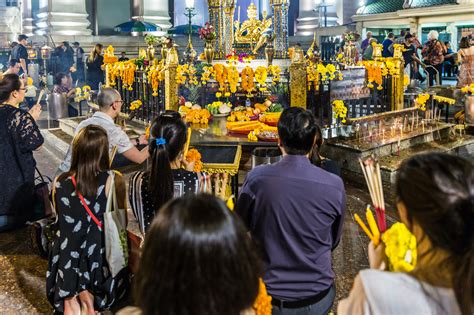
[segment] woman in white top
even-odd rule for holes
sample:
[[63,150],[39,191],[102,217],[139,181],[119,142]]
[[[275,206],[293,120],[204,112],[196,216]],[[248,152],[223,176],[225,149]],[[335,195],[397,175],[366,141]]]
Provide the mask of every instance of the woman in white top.
[[361,271],[355,280],[354,285],[349,297],[338,304],[338,314],[456,314],[474,314],[474,167],[469,161],[459,157],[442,153],[430,153],[415,156],[405,161],[399,169],[396,186],[397,206],[402,221],[416,237],[417,243],[418,261],[415,269],[409,273],[385,272],[382,245],[375,248],[371,242],[369,246],[369,259],[371,269]]

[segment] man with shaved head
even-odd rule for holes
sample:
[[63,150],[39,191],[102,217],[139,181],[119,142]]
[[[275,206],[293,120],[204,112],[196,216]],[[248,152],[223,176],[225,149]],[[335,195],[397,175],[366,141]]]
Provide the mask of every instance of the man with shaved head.
[[[123,102],[121,96],[118,91],[109,87],[107,87],[102,89],[97,98],[97,102],[99,107],[99,111],[95,112],[93,116],[81,122],[76,128],[75,133],[76,134],[83,128],[89,125],[98,125],[102,127],[107,131],[109,144],[110,153],[115,146],[118,154],[128,160],[135,163],[140,164],[146,160],[149,157],[148,146],[140,150],[135,146],[141,144],[143,145],[148,143],[143,135],[137,142],[136,145],[130,141],[129,137],[121,127],[115,125],[114,119],[119,116]],[[70,145],[65,159],[58,169],[62,172],[70,171],[69,170],[71,163],[71,147]],[[124,165],[115,165],[117,168]]]

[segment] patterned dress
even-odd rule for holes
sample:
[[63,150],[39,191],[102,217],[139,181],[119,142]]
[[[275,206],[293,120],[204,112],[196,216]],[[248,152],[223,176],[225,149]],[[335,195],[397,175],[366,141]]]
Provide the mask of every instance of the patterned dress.
[[[50,255],[46,285],[48,299],[58,313],[64,311],[64,299],[78,295],[82,290],[89,290],[94,296],[94,302],[96,310],[103,310],[108,308],[119,298],[124,294],[128,284],[128,272],[125,268],[116,277],[112,278],[106,261],[104,235],[82,205],[76,193],[70,176],[56,183],[56,193],[55,198],[59,229],[57,237],[53,243],[53,247]],[[98,176],[99,187],[95,199],[91,199],[84,196],[86,203],[97,218],[103,223],[103,213],[105,212],[107,199],[105,192],[105,186],[108,176],[108,172],[100,172]]]
[[[148,190],[150,174],[149,172],[137,172],[130,178],[129,187],[129,199],[130,205],[137,220],[141,231],[144,235],[148,227],[151,223],[155,215],[155,208],[153,202],[152,194]],[[189,193],[195,194],[199,192],[200,188],[200,178],[207,175],[199,173],[192,172],[182,169],[174,169],[172,170],[174,181],[174,197],[177,198]]]
[[469,47],[471,48],[460,49],[458,53],[461,63],[459,74],[458,78],[457,87],[461,88],[474,82],[474,46]]

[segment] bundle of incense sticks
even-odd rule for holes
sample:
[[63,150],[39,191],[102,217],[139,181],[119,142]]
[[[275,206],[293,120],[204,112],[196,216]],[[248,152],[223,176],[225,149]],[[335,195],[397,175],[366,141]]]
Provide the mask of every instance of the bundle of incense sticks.
[[372,202],[373,206],[374,204],[378,226],[381,233],[385,232],[386,228],[386,224],[385,207],[381,174],[379,161],[373,156],[372,156],[363,161],[360,158],[359,161],[369,190]]
[[367,206],[366,214],[366,218],[369,225],[369,227],[367,227],[358,214],[354,215],[356,221],[369,238],[371,239],[375,246],[377,246],[380,242],[380,232],[375,221],[375,219],[372,212],[370,208],[370,206]]

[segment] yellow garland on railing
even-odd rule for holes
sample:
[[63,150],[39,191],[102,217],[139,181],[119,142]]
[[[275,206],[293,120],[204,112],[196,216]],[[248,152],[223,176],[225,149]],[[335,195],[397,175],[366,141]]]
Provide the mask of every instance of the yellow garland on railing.
[[415,100],[415,106],[420,108],[420,110],[425,111],[426,111],[426,102],[429,100],[430,96],[430,95],[426,93],[421,93],[423,94],[419,94]]
[[256,80],[259,84],[260,85],[259,89],[260,91],[264,91],[266,90],[265,85],[266,87],[266,80],[268,75],[267,68],[263,66],[258,66],[255,72],[255,78]]
[[347,108],[344,104],[344,101],[340,100],[337,100],[333,101],[333,111],[335,119],[340,118],[342,119],[341,121],[342,123],[346,123],[347,112]]
[[151,84],[152,88],[153,91],[152,96],[158,96],[158,93],[159,83],[163,81],[164,79],[164,74],[163,67],[164,69],[164,64],[163,59],[162,61],[156,65],[151,66],[148,70],[147,77],[148,82]]
[[441,103],[446,103],[450,105],[454,105],[456,101],[456,100],[451,98],[435,95],[434,97],[433,95],[433,100],[435,100]]

